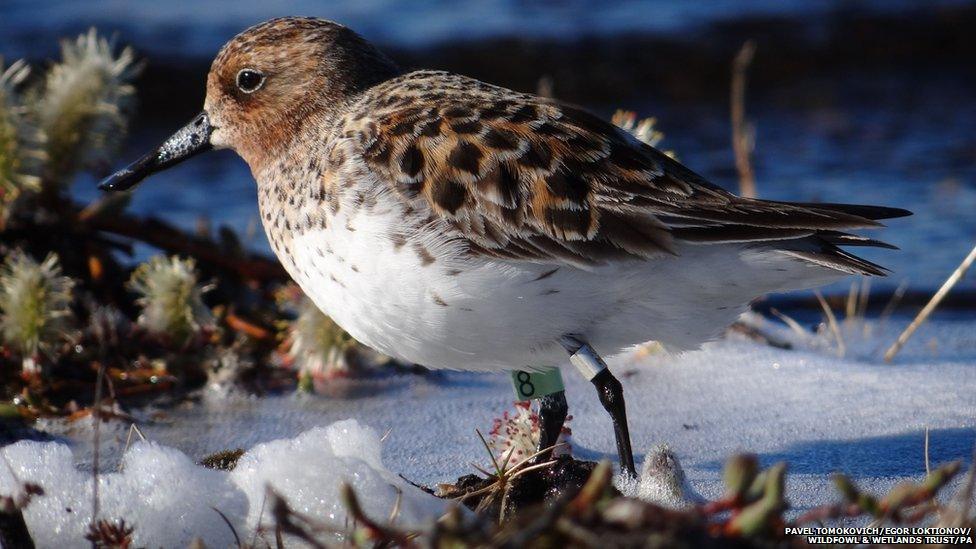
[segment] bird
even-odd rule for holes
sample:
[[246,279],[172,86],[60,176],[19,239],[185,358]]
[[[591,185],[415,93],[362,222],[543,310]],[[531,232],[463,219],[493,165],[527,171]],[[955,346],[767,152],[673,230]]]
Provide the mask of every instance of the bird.
[[[402,70],[374,45],[346,26],[320,18],[284,17],[257,24],[229,40],[217,54],[208,73],[203,111],[159,146],[99,184],[106,192],[130,189],[146,177],[210,149],[232,149],[247,163],[256,182],[260,215],[271,248],[289,274],[315,304],[358,341],[392,357],[437,369],[534,372],[573,364],[591,381],[612,421],[621,469],[635,475],[623,388],[602,359],[652,339],[672,351],[692,350],[720,335],[758,296],[821,286],[849,275],[884,276],[886,269],[842,249],[848,246],[894,247],[850,231],[880,227],[880,220],[910,215],[905,209],[866,205],[779,202],[738,196],[712,183],[674,159],[581,107],[438,70]],[[568,413],[566,397],[561,389],[539,399],[540,449],[555,443]]]

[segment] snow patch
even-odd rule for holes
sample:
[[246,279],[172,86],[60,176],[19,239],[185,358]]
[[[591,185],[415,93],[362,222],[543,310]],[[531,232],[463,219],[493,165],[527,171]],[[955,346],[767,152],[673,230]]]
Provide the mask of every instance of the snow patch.
[[615,477],[615,485],[624,495],[672,509],[679,509],[689,507],[702,499],[689,484],[677,457],[667,444],[659,444],[648,451],[644,460],[639,478],[635,479],[622,474]]
[[[368,514],[385,520],[402,493],[399,524],[415,525],[430,517],[439,516],[443,507],[440,501],[404,483],[383,466],[380,441],[375,431],[350,419],[324,427],[316,427],[293,438],[259,444],[243,455],[232,473],[203,468],[178,450],[152,443],[138,442],[124,454],[121,470],[99,476],[99,517],[113,520],[121,518],[134,527],[134,546],[186,546],[198,536],[210,547],[234,546],[234,535],[214,509],[219,509],[243,538],[250,537],[260,522],[267,486],[272,486],[297,512],[342,528],[347,518],[337,495],[341,482],[351,483]],[[24,441],[3,448],[2,454],[11,467],[0,467],[0,493],[11,494],[20,491],[20,483],[33,482],[44,488],[46,495],[34,498],[23,514],[38,547],[89,547],[84,537],[92,515],[92,475],[75,467],[72,450],[64,443]]]
[[381,442],[375,432],[353,420],[344,420],[325,427],[317,427],[294,438],[274,441],[257,445],[243,456],[230,476],[233,483],[246,494],[251,505],[247,517],[247,531],[251,531],[262,521],[267,522],[267,517],[260,518],[267,487],[271,487],[288,501],[293,510],[341,527],[346,521],[345,509],[339,499],[339,486],[344,481],[352,486],[367,514],[378,519],[389,517],[400,493],[401,507],[398,521],[402,524],[415,525],[432,516],[439,516],[440,501],[404,483],[384,467],[381,458]]

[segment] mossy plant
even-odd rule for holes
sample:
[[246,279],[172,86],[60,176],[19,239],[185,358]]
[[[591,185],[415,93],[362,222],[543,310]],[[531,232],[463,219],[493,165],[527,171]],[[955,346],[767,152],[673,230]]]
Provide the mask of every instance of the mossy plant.
[[8,256],[0,269],[0,335],[4,344],[22,356],[25,371],[34,371],[41,355],[54,356],[58,345],[73,338],[73,316],[71,311],[74,283],[68,276],[62,276],[57,256],[50,253],[41,264],[20,251],[15,251]]
[[664,138],[664,134],[655,128],[656,124],[656,118],[646,118],[638,120],[636,113],[631,111],[617,110],[612,117],[612,122],[619,127],[632,134],[634,137],[650,146],[656,146]]
[[[526,459],[537,451],[541,433],[539,415],[529,401],[515,402],[515,411],[511,412],[506,410],[500,418],[495,418],[489,434],[488,445],[498,459],[515,465]],[[556,456],[571,456],[571,429],[564,425],[551,455]],[[567,422],[573,419],[569,416]]]
[[236,448],[227,450],[219,451],[204,457],[199,464],[210,469],[225,471],[232,471],[236,466],[238,462],[245,452],[243,448]]
[[[656,128],[657,119],[653,117],[638,119],[635,112],[623,110],[617,110],[612,117],[611,122],[629,133],[637,139],[649,146],[657,148],[664,138],[665,134]],[[669,157],[677,159],[677,157],[674,151],[667,150],[662,152]]]
[[0,229],[5,225],[13,204],[24,193],[38,190],[40,183],[38,172],[43,153],[39,145],[39,133],[27,123],[26,116],[27,110],[17,89],[23,84],[29,73],[29,67],[22,61],[18,61],[6,68],[0,58]]
[[129,281],[129,288],[139,295],[136,302],[142,309],[137,321],[146,332],[167,342],[185,344],[204,330],[214,328],[214,317],[202,300],[202,295],[213,287],[199,284],[195,261],[174,256],[169,258],[156,256],[136,268]]
[[300,389],[311,391],[316,380],[326,380],[349,375],[353,368],[351,354],[356,346],[355,340],[326,315],[322,313],[312,301],[306,297],[302,297],[298,310],[298,318],[289,326],[289,338],[291,342],[288,353],[299,373]]
[[62,60],[48,71],[42,93],[33,104],[34,114],[40,129],[46,137],[46,151],[49,158],[44,175],[45,181],[60,183],[77,170],[106,165],[126,133],[128,115],[133,103],[134,89],[130,83],[139,70],[134,53],[130,48],[125,48],[116,56],[113,44],[92,29],[74,40],[62,42]]

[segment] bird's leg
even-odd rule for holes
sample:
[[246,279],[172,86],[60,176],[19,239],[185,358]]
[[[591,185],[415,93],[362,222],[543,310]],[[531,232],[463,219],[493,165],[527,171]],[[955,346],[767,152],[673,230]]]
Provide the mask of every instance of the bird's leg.
[[565,391],[561,390],[544,396],[539,399],[539,423],[540,431],[538,450],[551,449],[538,457],[539,461],[546,461],[552,457],[551,447],[557,443],[568,414],[568,406]]
[[591,380],[597,390],[601,403],[610,414],[614,428],[617,447],[622,469],[633,477],[637,477],[628,426],[622,385],[612,374],[609,369],[605,368]]
[[610,415],[613,423],[618,453],[621,464],[621,468],[633,477],[637,476],[635,468],[626,414],[622,385],[612,374],[601,357],[596,353],[590,345],[577,336],[566,335],[560,341],[570,355],[570,360],[596,388],[602,405]]

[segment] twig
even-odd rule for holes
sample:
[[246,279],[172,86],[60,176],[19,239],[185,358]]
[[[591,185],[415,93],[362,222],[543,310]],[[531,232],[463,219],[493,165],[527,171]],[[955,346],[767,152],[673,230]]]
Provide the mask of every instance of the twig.
[[[467,492],[455,499],[461,504],[471,498],[492,493],[501,490],[503,499],[511,482],[526,473],[548,467],[554,464],[556,460],[533,464],[535,458],[550,453],[556,448],[566,443],[558,443],[546,448],[541,449],[510,468],[508,466],[512,453],[506,453],[504,462],[499,466],[487,442],[478,430],[476,430],[491,458],[497,472],[495,476],[496,480],[492,483],[479,489]],[[492,475],[480,467],[473,466],[489,478],[494,475]],[[484,504],[484,499],[479,505]]]
[[398,477],[409,484],[431,495],[435,495],[437,493],[433,489],[427,486],[418,483],[406,477],[401,473],[398,473]]
[[270,340],[273,336],[269,330],[260,326],[255,323],[240,316],[233,312],[226,314],[225,320],[230,328],[245,334],[254,339],[261,340]]
[[927,426],[925,429],[924,450],[925,468],[927,476],[931,474],[929,454],[930,431]]
[[366,529],[370,538],[376,541],[390,541],[395,543],[399,547],[413,547],[414,545],[408,535],[393,528],[378,523],[368,516],[362,508],[354,491],[349,484],[345,483],[340,485],[340,496],[349,514]]
[[242,544],[239,536],[235,528],[227,516],[221,511],[217,507],[211,506],[211,507],[221,518],[226,524],[231,531],[238,549],[243,549],[244,546]]
[[948,278],[906,329],[901,333],[895,342],[885,353],[884,360],[889,363],[901,349],[918,328],[931,314],[950,291],[962,278],[976,259],[976,245]]
[[788,342],[779,339],[771,333],[767,333],[758,327],[747,323],[741,320],[737,320],[727,328],[727,332],[741,335],[748,338],[753,341],[772,347],[787,350],[792,349],[792,345]]
[[754,130],[746,119],[745,111],[746,75],[756,50],[755,42],[751,40],[745,43],[734,58],[733,64],[731,90],[731,108],[732,142],[736,166],[739,175],[740,195],[747,197],[755,197],[757,193],[754,174],[750,158],[754,145]]
[[188,234],[156,218],[143,218],[121,213],[116,215],[95,218],[88,221],[94,229],[138,240],[172,254],[180,254],[192,256],[202,261],[235,273],[245,278],[263,281],[287,279],[287,274],[279,263],[262,255],[250,253],[238,256],[227,253],[211,240]]
[[100,360],[96,380],[95,393],[94,398],[95,402],[92,408],[92,417],[94,421],[93,438],[93,456],[92,475],[93,479],[92,506],[92,512],[91,525],[96,523],[99,511],[99,469],[100,447],[101,402],[103,381],[105,376],[106,364],[105,360]]
[[[131,445],[133,433],[137,434],[143,442],[147,442],[147,438],[145,436],[135,423],[131,423],[127,435],[125,444],[122,451],[123,456],[127,452]],[[123,467],[124,460],[120,460],[117,471],[122,471]]]
[[[280,540],[278,532],[290,534],[305,542],[315,549],[328,549],[326,545],[315,537],[315,533],[320,533],[323,529],[315,524],[311,524],[308,518],[303,515],[292,510],[287,501],[267,485],[266,490],[266,497],[270,501],[271,515],[275,519],[276,535],[276,542],[279,546],[283,545]],[[307,530],[306,526],[310,526],[312,531]]]

